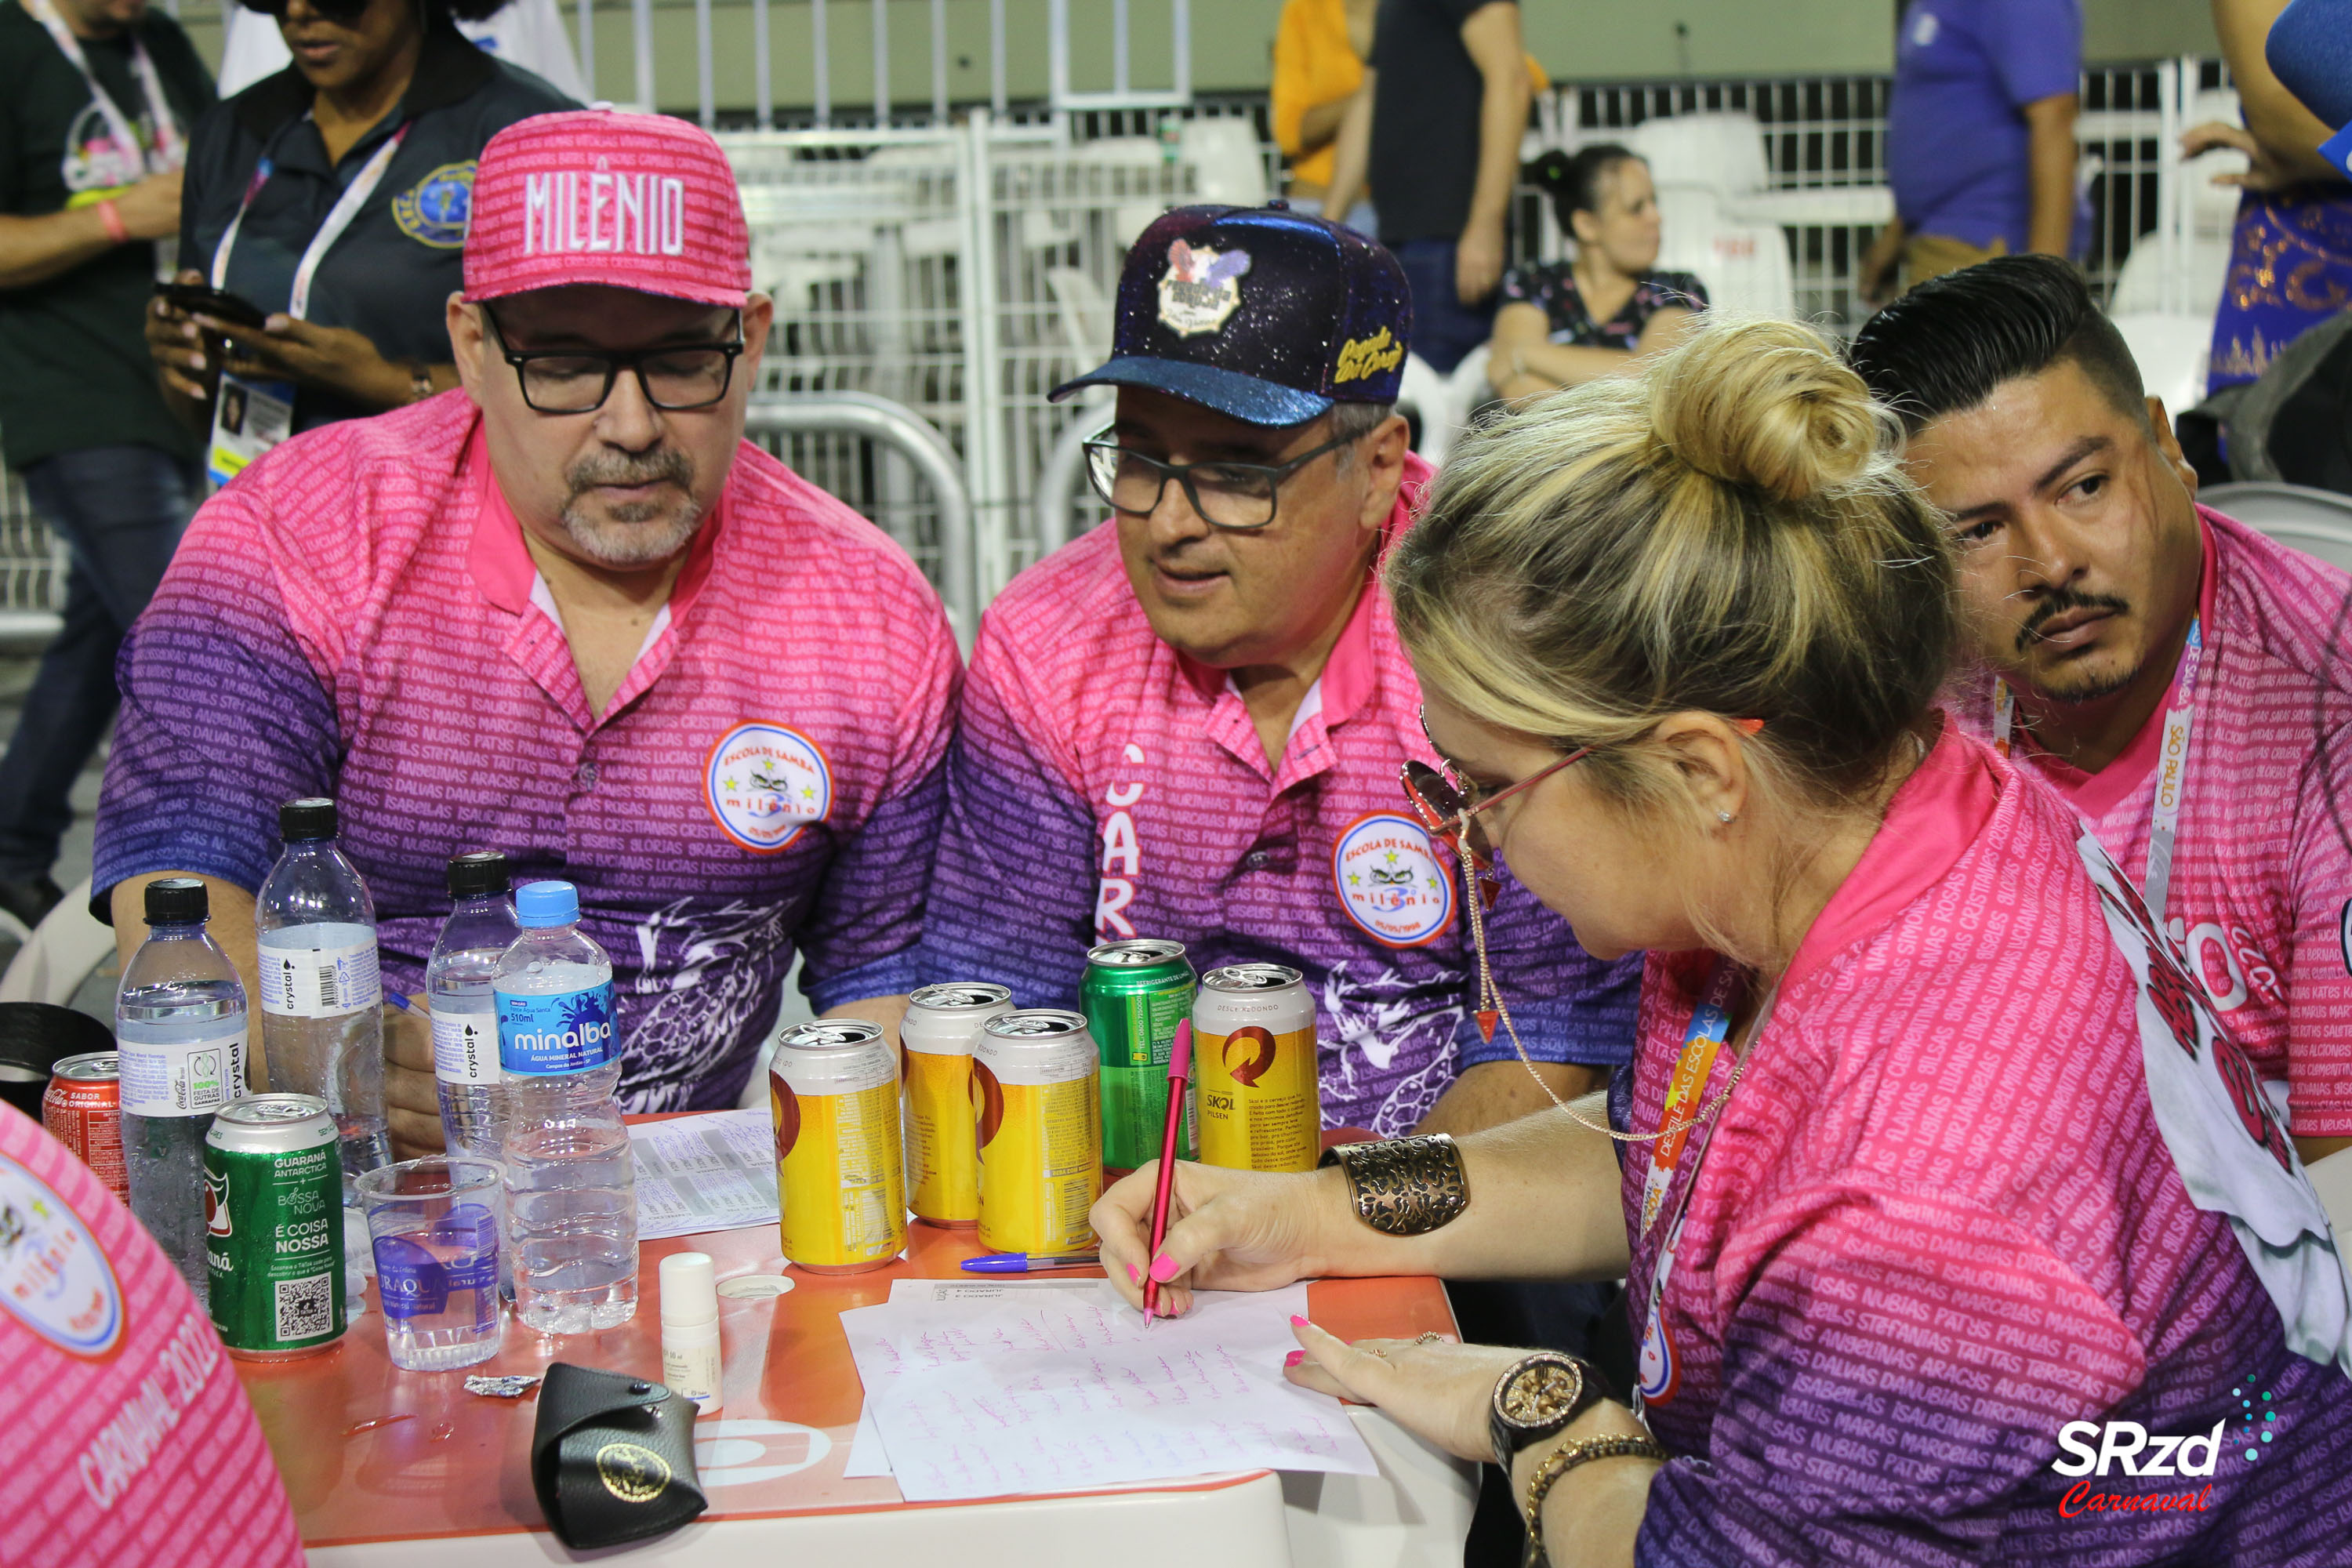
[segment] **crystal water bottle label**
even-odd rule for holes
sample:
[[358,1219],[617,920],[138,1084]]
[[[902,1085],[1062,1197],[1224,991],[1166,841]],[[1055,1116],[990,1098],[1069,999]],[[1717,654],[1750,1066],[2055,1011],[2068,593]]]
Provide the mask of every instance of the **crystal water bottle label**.
[[497,1015],[488,1012],[474,1014],[446,1013],[436,1010],[431,1017],[436,1077],[440,1082],[474,1085],[494,1084],[501,1081]]
[[276,1016],[316,1019],[340,1017],[380,1005],[382,994],[377,949],[373,934],[361,926],[291,927],[262,936],[257,954],[260,999],[263,1012]]
[[188,1117],[215,1113],[244,1094],[244,1068],[247,1030],[241,1016],[232,1026],[208,1031],[193,1038],[165,1043],[134,1041],[126,1035],[118,1034],[121,1112],[154,1118]]
[[497,992],[499,1063],[506,1073],[533,1075],[567,1074],[602,1066],[618,1055],[612,984],[609,980],[593,987],[546,994],[522,994]]

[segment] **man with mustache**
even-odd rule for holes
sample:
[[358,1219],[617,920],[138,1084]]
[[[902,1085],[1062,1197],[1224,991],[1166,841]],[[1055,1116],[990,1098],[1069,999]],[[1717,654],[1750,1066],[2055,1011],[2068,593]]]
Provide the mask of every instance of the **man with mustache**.
[[[253,895],[278,854],[277,806],[302,795],[339,798],[344,844],[375,898],[385,986],[414,996],[443,918],[446,860],[471,849],[503,850],[520,882],[558,876],[579,886],[585,928],[614,961],[627,1110],[678,1110],[734,1104],[798,948],[812,1004],[826,1013],[908,992],[959,658],[937,595],[884,533],[742,438],[772,309],[750,285],[747,230],[730,168],[709,135],[676,119],[589,110],[528,119],[490,141],[477,173],[462,291],[446,308],[461,388],[402,410],[291,437],[205,506],[121,665],[125,710],[100,802],[94,885],[127,950],[141,939],[139,889],[155,875],[199,874],[210,884],[215,930],[254,986]],[[418,1015],[387,1015],[391,1131],[404,1153],[441,1144],[429,1029]]]
[[1906,467],[1954,523],[1980,675],[1954,694],[1949,711],[2070,800],[2165,924],[2275,1097],[2283,1092],[2295,1142],[2306,1163],[2352,1145],[2352,698],[2341,657],[2352,601],[2347,575],[2195,501],[2196,483],[2158,400],[2146,395],[2127,349],[2065,262],[2031,255],[1993,260],[1928,283],[1872,318],[1852,345],[1854,365],[1910,431]]
[[1507,1031],[1481,1028],[1479,969],[1455,858],[1433,845],[1399,787],[1400,764],[1433,755],[1418,720],[1419,692],[1375,573],[1430,477],[1393,408],[1413,314],[1403,270],[1384,248],[1341,226],[1278,206],[1179,208],[1150,226],[1131,247],[1118,291],[1113,358],[1054,394],[1115,387],[1116,422],[1088,453],[1095,489],[1114,518],[1016,578],[983,616],[950,758],[950,805],[924,924],[927,979],[998,981],[1024,1005],[1075,1006],[1092,943],[1137,936],[1182,941],[1196,971],[1244,961],[1297,967],[1317,1004],[1322,1121],[1391,1135],[1492,1126],[1597,1087],[1629,1048],[1638,964],[1589,959],[1562,923],[1504,875],[1486,923],[1491,968],[1534,1064],[1521,1065]]

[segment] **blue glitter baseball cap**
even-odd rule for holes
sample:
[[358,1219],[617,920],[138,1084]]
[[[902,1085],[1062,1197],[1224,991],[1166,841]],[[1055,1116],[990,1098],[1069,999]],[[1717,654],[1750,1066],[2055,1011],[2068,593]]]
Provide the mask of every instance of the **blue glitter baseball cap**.
[[1349,229],[1277,203],[1259,209],[1206,205],[1171,210],[1146,228],[1128,255],[1118,292],[1112,358],[1099,368],[1054,389],[1055,402],[1091,385],[1136,386],[1162,392],[1254,425],[1284,427],[1317,418],[1339,402],[1386,403],[1396,400],[1410,338],[1412,303],[1404,272],[1386,248]]

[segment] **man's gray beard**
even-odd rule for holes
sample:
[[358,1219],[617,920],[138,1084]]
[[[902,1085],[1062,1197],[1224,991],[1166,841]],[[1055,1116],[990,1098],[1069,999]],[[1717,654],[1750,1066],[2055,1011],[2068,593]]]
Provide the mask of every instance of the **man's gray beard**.
[[[693,497],[694,464],[683,452],[666,448],[644,462],[625,459],[582,462],[565,473],[571,493],[557,520],[570,539],[592,560],[602,565],[619,568],[646,565],[668,559],[685,547],[698,528],[704,511]],[[653,523],[658,509],[644,503],[615,508],[613,521],[599,521],[584,515],[575,504],[585,491],[601,485],[644,483],[665,479],[677,485],[687,497],[680,510],[667,527]]]
[[702,521],[703,507],[689,497],[674,521],[666,526],[635,520],[606,521],[589,518],[569,503],[559,515],[558,522],[584,555],[599,564],[618,568],[646,565],[668,559],[686,547]]

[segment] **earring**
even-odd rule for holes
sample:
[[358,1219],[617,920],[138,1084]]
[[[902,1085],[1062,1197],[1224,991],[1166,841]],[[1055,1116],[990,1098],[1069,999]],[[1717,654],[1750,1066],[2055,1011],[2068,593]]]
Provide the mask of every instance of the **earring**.
[[1734,814],[1718,809],[1717,813],[1719,822],[1725,825],[1728,825],[1735,821]]

